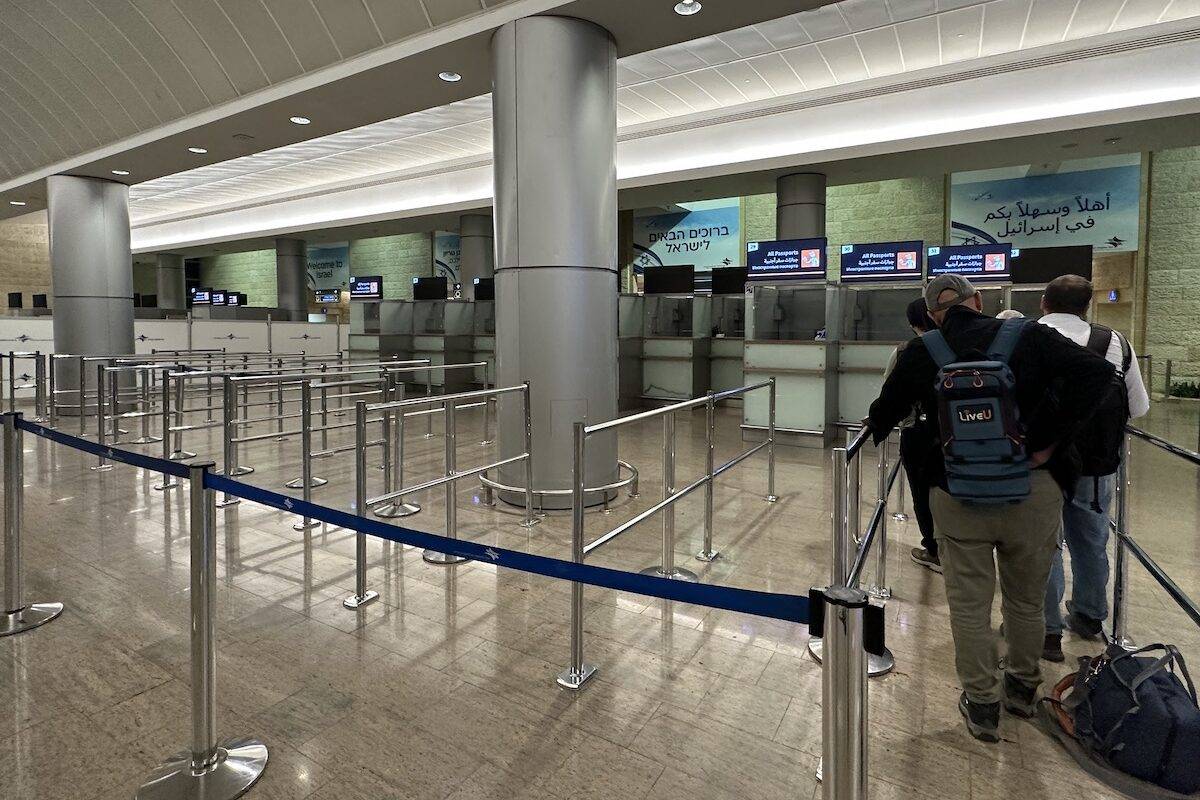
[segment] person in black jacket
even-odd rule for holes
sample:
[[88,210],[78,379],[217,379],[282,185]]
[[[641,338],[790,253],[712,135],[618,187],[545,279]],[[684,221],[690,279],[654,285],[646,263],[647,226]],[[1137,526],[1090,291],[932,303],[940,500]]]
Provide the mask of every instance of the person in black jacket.
[[[934,531],[934,523],[929,500],[931,487],[926,466],[933,457],[940,461],[936,436],[918,407],[914,413],[912,423],[902,428],[900,438],[900,455],[911,492],[913,508],[921,538],[921,546],[911,550],[911,557],[914,562],[937,573],[942,573]],[[924,298],[917,298],[906,309],[907,321],[917,337],[936,327],[929,317]],[[893,358],[897,360],[905,345],[901,345]]]
[[[1015,395],[1032,472],[1030,497],[1016,504],[976,505],[959,502],[947,493],[944,464],[937,449],[925,466],[932,487],[931,506],[950,613],[958,674],[963,691],[958,704],[971,734],[984,741],[997,741],[1001,699],[1009,711],[1023,717],[1033,716],[1041,676],[1039,664],[1045,630],[1042,601],[1053,555],[1060,543],[1063,494],[1074,487],[1079,469],[1069,443],[1076,430],[1086,421],[1097,396],[1110,385],[1114,369],[1111,364],[1043,325],[1026,325],[1008,362],[1015,378]],[[919,403],[934,436],[941,442],[935,384],[938,368],[919,336],[902,350],[877,399],[872,403],[867,421],[878,444]],[[925,290],[926,307],[952,350],[963,360],[982,360],[1003,321],[982,314],[982,296],[960,275],[940,275]],[[1004,680],[998,676],[998,640],[990,622],[998,568],[1007,651]]]

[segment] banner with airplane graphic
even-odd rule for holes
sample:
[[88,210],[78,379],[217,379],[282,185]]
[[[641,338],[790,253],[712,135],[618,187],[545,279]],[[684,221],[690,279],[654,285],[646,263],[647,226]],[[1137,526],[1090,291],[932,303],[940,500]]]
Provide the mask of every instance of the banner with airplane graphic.
[[952,244],[978,244],[1011,243],[1016,248],[1076,245],[1092,245],[1096,251],[1129,251],[1138,249],[1141,167],[1139,154],[1126,155],[953,174],[950,203]]

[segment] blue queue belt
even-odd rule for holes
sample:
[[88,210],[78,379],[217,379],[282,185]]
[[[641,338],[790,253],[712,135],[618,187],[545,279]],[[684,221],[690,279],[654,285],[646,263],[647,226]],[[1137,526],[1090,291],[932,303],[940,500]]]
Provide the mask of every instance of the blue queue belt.
[[401,544],[464,557],[472,560],[559,579],[671,600],[805,624],[809,621],[809,597],[698,583],[690,583],[543,556],[452,538],[388,524],[347,512],[325,507],[208,472],[205,477],[205,487],[284,511]]
[[[653,597],[788,621],[808,625],[810,617],[809,597],[698,583],[691,583],[548,557],[452,538],[388,524],[257,487],[206,471],[204,477],[205,488],[235,496],[283,511],[409,546],[462,556],[472,560],[535,574]],[[17,418],[17,428],[75,449],[118,462],[185,479],[189,477],[189,468],[186,463],[170,461],[98,443]]]
[[148,470],[186,479],[189,475],[189,467],[184,463],[170,461],[98,443],[49,428],[39,424],[27,421],[18,416],[16,426],[20,429],[69,447],[114,461],[128,464]]

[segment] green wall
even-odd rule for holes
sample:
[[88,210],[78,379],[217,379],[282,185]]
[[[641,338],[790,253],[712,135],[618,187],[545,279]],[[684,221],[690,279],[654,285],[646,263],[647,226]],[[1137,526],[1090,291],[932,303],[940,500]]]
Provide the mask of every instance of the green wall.
[[[353,240],[349,241],[351,274],[383,275],[386,299],[411,299],[412,277],[432,275],[432,238],[427,232]],[[201,284],[245,293],[251,306],[275,306],[277,301],[275,250],[270,249],[218,255],[201,259]]]
[[1168,358],[1173,360],[1173,376],[1194,381],[1200,375],[1200,146],[1153,153],[1151,162],[1149,208],[1147,224],[1146,321],[1146,351],[1154,356],[1156,373],[1161,373]]

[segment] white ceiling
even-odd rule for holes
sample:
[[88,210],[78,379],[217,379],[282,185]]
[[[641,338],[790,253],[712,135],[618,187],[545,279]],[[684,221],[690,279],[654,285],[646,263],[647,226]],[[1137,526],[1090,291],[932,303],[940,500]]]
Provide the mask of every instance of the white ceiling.
[[[843,0],[836,4],[620,59],[618,74],[618,126],[625,132],[652,129],[697,114],[709,114],[753,103],[755,107],[865,81],[898,80],[906,73],[1187,18],[1200,16],[1200,0]],[[190,216],[237,205],[293,195],[309,195],[366,179],[385,179],[433,171],[491,156],[490,96],[483,96],[138,184],[131,188],[131,215],[135,224]]]
[[0,0],[0,142],[0,182],[18,175],[279,84],[330,65],[502,5],[513,0]]

